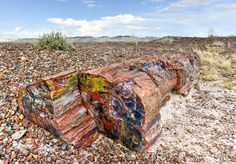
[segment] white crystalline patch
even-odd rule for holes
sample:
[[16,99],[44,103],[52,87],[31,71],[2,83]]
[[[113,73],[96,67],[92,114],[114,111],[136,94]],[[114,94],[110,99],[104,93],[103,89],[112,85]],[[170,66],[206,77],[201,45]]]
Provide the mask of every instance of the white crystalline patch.
[[45,114],[41,112],[40,115],[40,117],[45,118]]
[[79,111],[80,116],[81,115],[84,115],[86,112],[87,111],[86,108],[82,107],[81,107]]
[[118,84],[118,86],[122,87],[124,89],[122,90],[127,90],[131,91],[132,89],[133,82],[131,80],[130,82],[126,82]]
[[53,102],[54,110],[57,110],[62,108],[66,105],[71,102],[79,96],[80,94],[78,90],[75,90],[75,91],[67,93],[66,94],[62,96],[58,99]]

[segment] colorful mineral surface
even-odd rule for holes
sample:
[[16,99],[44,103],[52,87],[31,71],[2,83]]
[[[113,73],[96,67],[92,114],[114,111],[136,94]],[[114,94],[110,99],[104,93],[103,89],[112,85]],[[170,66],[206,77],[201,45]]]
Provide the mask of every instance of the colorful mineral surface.
[[182,54],[153,56],[130,60],[120,63],[84,72],[72,71],[63,73],[45,78],[34,83],[20,90],[18,101],[20,111],[28,118],[34,122],[65,141],[77,147],[90,145],[97,137],[99,133],[103,134],[130,149],[136,151],[143,151],[148,149],[156,140],[160,134],[160,123],[159,125],[160,116],[159,112],[161,108],[170,98],[169,93],[173,91],[184,95],[188,94],[192,82],[199,69],[199,61],[195,56]]

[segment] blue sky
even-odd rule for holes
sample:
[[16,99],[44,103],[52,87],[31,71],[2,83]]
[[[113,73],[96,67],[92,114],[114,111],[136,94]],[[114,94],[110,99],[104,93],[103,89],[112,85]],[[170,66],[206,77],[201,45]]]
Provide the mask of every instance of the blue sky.
[[147,36],[164,36],[168,35],[189,36],[207,36],[210,28],[217,35],[236,35],[236,0],[0,0],[0,38],[38,37],[44,33],[55,31],[59,31],[68,36],[102,36],[133,35],[142,37]]

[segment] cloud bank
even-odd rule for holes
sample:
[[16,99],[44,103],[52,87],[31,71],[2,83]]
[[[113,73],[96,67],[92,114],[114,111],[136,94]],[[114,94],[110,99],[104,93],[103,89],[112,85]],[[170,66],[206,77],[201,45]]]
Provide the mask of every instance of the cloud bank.
[[113,36],[122,34],[124,35],[128,35],[134,33],[132,32],[137,32],[149,28],[145,26],[145,25],[152,20],[141,17],[132,15],[133,14],[124,14],[122,15],[110,16],[99,18],[101,19],[93,20],[78,20],[70,18],[66,19],[58,18],[50,18],[46,20],[49,22],[54,23],[59,25],[63,27],[64,28],[72,28],[73,32],[84,36],[89,36],[87,35],[96,36],[106,35]]
[[[54,28],[49,28],[37,30],[28,30],[17,27],[10,31],[0,32],[0,36],[33,37],[37,37],[44,32],[45,33],[49,31],[59,31],[64,33],[68,36],[110,36],[123,35],[150,36],[164,36],[168,35],[189,36],[207,36],[209,29],[213,29],[217,35],[236,35],[236,24],[235,20],[236,16],[236,2],[227,0],[224,1],[220,0],[180,0],[172,2],[164,0],[145,0],[140,4],[145,5],[151,4],[155,9],[152,11],[138,14],[126,13],[110,16],[101,17],[93,20],[87,19],[65,18],[57,17],[47,18],[46,20],[50,26]],[[96,7],[99,5],[93,0],[80,0],[83,4],[90,8]]]

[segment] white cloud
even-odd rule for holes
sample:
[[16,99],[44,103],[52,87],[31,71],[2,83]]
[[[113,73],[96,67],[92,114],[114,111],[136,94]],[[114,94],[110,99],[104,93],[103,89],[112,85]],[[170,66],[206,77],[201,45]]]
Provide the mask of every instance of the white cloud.
[[136,16],[129,14],[122,14],[124,15],[111,16],[103,17],[99,19],[95,20],[78,20],[70,18],[66,19],[56,18],[51,18],[47,19],[47,21],[66,27],[73,27],[75,31],[77,31],[78,35],[91,35],[95,36],[106,35],[111,35],[130,34],[134,32],[131,30],[138,30],[147,29],[147,27],[145,27],[145,24],[148,23],[149,19],[146,19],[142,17]]
[[[212,10],[213,13],[215,9],[221,9],[226,10],[224,9],[232,10],[236,10],[236,1],[230,1],[212,0],[180,0],[176,2],[170,2],[165,6],[166,7],[158,8],[156,12],[176,12],[180,10],[183,11],[195,11],[191,8],[203,9],[204,8],[211,10]],[[164,0],[145,0],[150,2],[155,1],[166,1]],[[199,12],[199,11],[197,9],[196,11]],[[200,11],[201,14],[203,12],[201,11]]]
[[80,1],[88,7],[91,8],[97,7],[101,7],[102,6],[98,4],[93,0],[82,0]]
[[174,10],[176,11],[177,10],[189,8],[198,7],[204,7],[213,5],[216,2],[213,0],[181,0],[179,1],[170,3],[165,7],[159,10],[159,12]]
[[[86,20],[67,18],[69,19],[55,18],[49,18],[48,21],[49,22],[57,24],[65,29],[65,31],[71,31],[71,34],[76,35],[83,36],[87,35],[96,36],[109,35],[107,36],[123,35],[154,36],[162,36],[162,34],[174,35],[191,36],[198,36],[208,35],[208,29],[212,28],[219,33],[216,34],[223,35],[231,35],[236,34],[236,24],[234,20],[236,16],[236,11],[227,9],[220,8],[215,5],[215,8],[219,9],[219,11],[212,12],[211,10],[199,13],[190,11],[183,11],[179,12],[174,9],[176,8],[181,9],[190,7],[195,6],[199,6],[203,5],[205,6],[210,5],[210,2],[204,2],[197,0],[189,0],[195,3],[189,4],[183,4],[183,2],[187,0],[181,0],[180,4],[170,5],[172,6],[168,8],[168,12],[154,12],[147,15],[141,16],[137,16],[130,14],[124,14],[113,16],[108,16],[93,20]],[[222,29],[226,29],[225,33]]]
[[22,32],[21,29],[22,31],[21,27],[18,26],[16,27],[12,30],[6,31],[0,31],[0,35],[17,35],[17,34]]
[[236,2],[232,3],[224,3],[216,4],[213,6],[220,9],[224,9],[225,11],[225,9],[230,10],[236,10]]
[[[145,17],[154,18],[159,19],[153,23],[160,26],[166,30],[162,32],[170,33],[167,35],[197,36],[208,36],[208,29],[212,28],[217,31],[216,35],[236,35],[236,24],[234,20],[236,16],[236,2],[231,1],[211,0],[180,0],[176,2],[171,2],[161,8],[158,4],[156,7],[156,11],[149,13],[144,13]],[[161,21],[164,24],[160,24]]]
[[14,32],[20,32],[21,31],[21,27],[16,27],[14,30]]
[[44,33],[48,33],[52,31],[56,31],[67,32],[62,30],[64,29],[58,28],[47,28],[36,30],[25,30],[20,27],[15,27],[14,29],[6,31],[0,31],[0,38],[33,38],[38,37],[44,34]]

